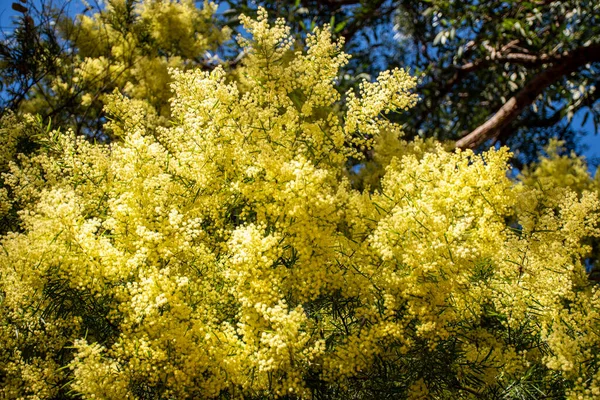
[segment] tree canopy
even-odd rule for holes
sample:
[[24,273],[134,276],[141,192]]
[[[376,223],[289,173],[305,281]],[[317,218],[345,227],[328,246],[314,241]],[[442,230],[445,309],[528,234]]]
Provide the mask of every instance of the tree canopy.
[[[421,139],[405,117],[422,105],[417,90],[425,85],[406,69],[391,68],[353,85],[348,71],[359,71],[344,46],[353,22],[318,25],[308,33],[296,34],[306,18],[273,19],[263,7],[238,17],[242,26],[234,54],[219,49],[233,29],[210,18],[218,8],[207,3],[199,10],[190,2],[146,0],[139,2],[115,1],[105,10],[57,24],[67,31],[78,24],[85,37],[58,41],[78,44],[66,72],[45,75],[29,90],[12,81],[19,105],[2,117],[0,210],[4,223],[0,244],[0,397],[34,399],[194,399],[198,398],[373,399],[528,399],[547,398],[592,399],[600,396],[600,287],[592,270],[598,259],[600,232],[600,177],[593,178],[584,159],[569,151],[568,143],[553,139],[536,161],[513,173],[510,148],[501,147],[475,152],[429,136]],[[49,119],[53,98],[41,100],[53,84],[78,97]],[[191,62],[190,54],[209,49],[218,49]],[[353,12],[368,14],[365,3]],[[173,31],[173,24],[190,30]],[[95,77],[107,78],[105,87]]]

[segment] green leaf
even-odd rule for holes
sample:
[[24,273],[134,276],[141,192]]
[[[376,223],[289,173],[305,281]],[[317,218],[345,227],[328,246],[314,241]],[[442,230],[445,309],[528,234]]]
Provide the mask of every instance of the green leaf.
[[514,19],[508,18],[510,19],[505,19],[502,23],[502,27],[506,30],[512,30],[515,24],[516,20]]
[[422,15],[424,16],[428,16],[432,14],[433,14],[434,10],[434,7],[430,7],[428,8],[424,11],[423,11]]
[[347,24],[347,20],[339,23],[335,26],[334,32],[337,33],[341,32],[344,29]]

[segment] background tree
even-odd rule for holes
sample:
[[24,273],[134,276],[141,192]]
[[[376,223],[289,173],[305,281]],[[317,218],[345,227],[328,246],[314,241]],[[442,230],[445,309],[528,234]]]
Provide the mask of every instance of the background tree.
[[[198,67],[211,67],[211,55],[206,52],[216,50],[222,42],[229,38],[229,28],[221,29],[212,20],[217,6],[207,2],[197,8],[194,2],[111,0],[103,6],[98,3],[88,6],[79,13],[68,12],[69,1],[63,2],[42,1],[39,5],[28,4],[20,9],[22,13],[15,30],[7,36],[0,48],[0,72],[4,86],[2,112],[9,110],[40,115],[42,120],[50,123],[52,127],[71,127],[76,132],[105,139],[103,108],[106,96],[117,90],[135,99],[143,99],[159,118],[169,114],[170,80],[168,69],[173,68],[184,69]],[[79,4],[70,4],[78,8],[84,8]]]

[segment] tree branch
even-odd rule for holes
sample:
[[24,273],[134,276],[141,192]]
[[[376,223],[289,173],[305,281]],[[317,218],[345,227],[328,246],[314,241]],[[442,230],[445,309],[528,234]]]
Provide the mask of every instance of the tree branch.
[[553,58],[553,65],[536,76],[531,80],[514,96],[509,99],[491,118],[461,139],[457,141],[456,146],[459,148],[474,148],[489,139],[496,138],[500,131],[507,126],[518,117],[525,108],[532,104],[539,95],[549,86],[561,78],[574,72],[586,64],[593,62],[600,62],[600,44],[594,44],[594,45],[578,48]]

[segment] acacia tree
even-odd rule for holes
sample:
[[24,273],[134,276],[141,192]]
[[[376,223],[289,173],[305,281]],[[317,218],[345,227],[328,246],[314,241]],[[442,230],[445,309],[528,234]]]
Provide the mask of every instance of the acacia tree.
[[[217,25],[213,18],[217,5],[207,2],[198,8],[193,1],[114,0],[89,5],[80,13],[73,13],[71,7],[81,6],[68,1],[44,0],[40,2],[13,3],[13,7],[22,14],[14,31],[5,34],[0,46],[0,132],[3,142],[0,151],[0,173],[5,173],[10,162],[19,162],[18,153],[29,154],[40,146],[39,137],[54,129],[70,129],[90,140],[109,141],[113,139],[105,128],[106,116],[104,109],[108,97],[116,91],[131,98],[142,100],[145,105],[147,118],[153,119],[153,126],[167,125],[169,121],[169,99],[171,95],[169,68],[187,69],[196,67],[210,69],[214,68],[209,51],[215,51],[230,35],[230,28]],[[14,197],[10,188],[0,182],[0,189],[10,200],[11,207],[2,211],[0,219],[0,232],[19,229],[17,214],[21,208],[20,200]]]
[[[0,392],[6,398],[101,398],[105,399],[208,398],[482,398],[597,397],[600,390],[599,288],[588,280],[583,262],[590,250],[586,241],[599,235],[600,204],[596,194],[583,187],[578,194],[559,182],[568,173],[540,164],[534,184],[509,180],[506,148],[475,155],[471,150],[450,152],[424,141],[402,142],[402,127],[388,118],[389,112],[406,110],[415,104],[414,81],[404,70],[387,71],[344,95],[345,110],[340,113],[341,95],[336,86],[340,68],[349,61],[340,42],[333,41],[330,26],[315,30],[302,45],[294,40],[282,19],[270,25],[263,9],[256,20],[240,18],[252,38],[240,39],[247,55],[238,80],[228,80],[223,69],[174,71],[171,126],[156,127],[144,102],[116,94],[108,100],[109,128],[118,139],[109,144],[92,144],[80,136],[50,132],[40,138],[44,150],[23,158],[3,178],[24,209],[19,215],[22,232],[2,235],[0,258]],[[359,158],[370,148],[387,163],[378,191],[358,191],[348,182],[348,158]],[[376,145],[381,136],[392,146]],[[558,157],[547,162],[565,164]]]

